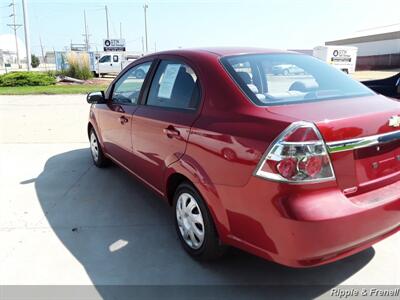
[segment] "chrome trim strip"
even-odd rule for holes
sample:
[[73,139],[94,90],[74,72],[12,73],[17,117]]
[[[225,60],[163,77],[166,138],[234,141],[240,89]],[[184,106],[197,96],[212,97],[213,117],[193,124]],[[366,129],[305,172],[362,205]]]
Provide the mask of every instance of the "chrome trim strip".
[[[391,141],[400,139],[400,130],[392,132],[354,139],[331,142],[326,143],[327,147],[329,153],[334,153],[363,148],[386,143]],[[381,139],[389,138],[390,139],[383,141]],[[392,134],[393,138],[391,140],[390,137]]]

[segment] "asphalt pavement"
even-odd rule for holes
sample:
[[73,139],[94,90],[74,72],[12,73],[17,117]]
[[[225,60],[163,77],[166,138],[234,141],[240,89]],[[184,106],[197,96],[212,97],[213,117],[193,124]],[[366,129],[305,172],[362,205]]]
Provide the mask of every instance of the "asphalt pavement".
[[[86,126],[89,107],[83,95],[62,95],[58,96],[0,96],[0,285],[89,285],[92,298],[112,299],[104,285],[132,285],[182,287],[190,286],[194,289],[212,287],[217,291],[223,286],[253,286],[284,285],[289,295],[300,297],[291,293],[290,286],[307,286],[307,296],[314,298],[326,295],[337,285],[366,285],[371,284],[400,285],[400,261],[398,253],[400,246],[400,234],[391,237],[360,253],[340,261],[320,267],[304,269],[293,269],[270,262],[232,248],[225,257],[218,261],[201,263],[190,258],[181,248],[173,227],[171,210],[165,202],[124,171],[115,166],[103,170],[92,166],[86,134]],[[236,293],[229,298],[246,299],[246,294]]]

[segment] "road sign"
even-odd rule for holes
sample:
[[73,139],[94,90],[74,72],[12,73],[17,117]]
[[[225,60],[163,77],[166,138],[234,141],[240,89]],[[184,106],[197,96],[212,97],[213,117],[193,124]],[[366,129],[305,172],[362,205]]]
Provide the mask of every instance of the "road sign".
[[104,39],[103,41],[103,45],[104,51],[126,51],[125,43],[125,39]]

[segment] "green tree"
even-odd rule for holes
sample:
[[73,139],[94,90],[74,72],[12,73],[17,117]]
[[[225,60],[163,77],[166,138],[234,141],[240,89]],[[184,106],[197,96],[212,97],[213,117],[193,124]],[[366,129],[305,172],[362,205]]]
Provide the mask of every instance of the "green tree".
[[31,56],[31,65],[33,68],[37,68],[40,64],[39,58],[33,54]]

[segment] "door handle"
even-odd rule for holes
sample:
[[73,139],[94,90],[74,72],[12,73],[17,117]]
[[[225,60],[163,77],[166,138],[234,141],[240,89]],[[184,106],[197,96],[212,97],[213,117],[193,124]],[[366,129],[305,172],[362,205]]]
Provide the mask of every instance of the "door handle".
[[126,116],[121,116],[119,119],[121,124],[123,125],[127,123],[129,121],[128,118],[124,117]]
[[180,132],[172,126],[168,126],[168,127],[163,130],[163,131],[167,136],[169,138],[178,137],[180,136]]

